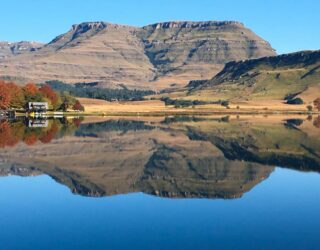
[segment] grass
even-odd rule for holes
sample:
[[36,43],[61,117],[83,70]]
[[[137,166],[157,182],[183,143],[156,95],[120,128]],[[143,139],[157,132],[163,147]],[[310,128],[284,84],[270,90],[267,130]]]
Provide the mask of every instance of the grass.
[[[198,105],[187,107],[176,107],[172,105],[166,106],[163,101],[156,100],[152,100],[132,102],[109,102],[100,100],[84,98],[79,98],[85,109],[84,115],[115,115],[148,116],[175,115],[199,115],[222,114],[274,114],[278,113],[289,114],[309,114],[305,105],[288,105],[281,101],[277,100],[242,101],[229,102],[229,109],[218,104],[212,104]],[[79,115],[80,113],[74,113]]]

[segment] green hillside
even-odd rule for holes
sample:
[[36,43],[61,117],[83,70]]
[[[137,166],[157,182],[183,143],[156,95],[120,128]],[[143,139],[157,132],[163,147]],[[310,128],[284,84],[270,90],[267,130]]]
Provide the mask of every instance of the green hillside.
[[210,80],[204,82],[196,87],[189,89],[188,96],[198,96],[209,99],[214,100],[222,99],[251,101],[252,100],[286,100],[291,98],[300,97],[307,103],[312,101],[320,95],[320,50],[316,51],[305,51],[282,55],[242,61],[234,61],[226,64],[223,70]]

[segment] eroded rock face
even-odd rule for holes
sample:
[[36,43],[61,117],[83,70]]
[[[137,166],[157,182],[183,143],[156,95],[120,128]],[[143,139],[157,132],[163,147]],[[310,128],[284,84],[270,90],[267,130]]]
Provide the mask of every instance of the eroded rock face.
[[79,82],[99,82],[102,87],[116,87],[122,84],[132,88],[162,89],[172,86],[183,86],[193,79],[209,79],[222,68],[225,63],[230,61],[274,55],[275,52],[268,43],[246,28],[240,23],[231,21],[221,22],[169,22],[150,25],[141,28],[100,22],[92,22],[75,25],[67,32],[57,37],[37,52],[22,55],[0,61],[0,76],[4,77],[38,82],[56,79],[70,83]]
[[35,42],[20,41],[22,42],[0,42],[0,60],[3,59],[5,59],[11,57],[15,55],[18,55],[30,52],[33,52],[41,48],[44,44]]

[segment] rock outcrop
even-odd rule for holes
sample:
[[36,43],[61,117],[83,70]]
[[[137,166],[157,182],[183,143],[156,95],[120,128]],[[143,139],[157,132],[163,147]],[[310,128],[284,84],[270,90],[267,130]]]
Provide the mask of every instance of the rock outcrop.
[[44,44],[35,42],[20,41],[22,42],[0,42],[0,60],[3,59],[5,59],[15,55],[18,55],[30,52],[36,51],[41,48]]
[[231,21],[219,22],[208,21],[210,22],[169,22],[153,24],[141,28],[123,25],[112,24],[104,22],[92,22],[75,25],[67,32],[57,37],[39,50],[0,60],[0,77],[24,81],[31,80],[37,82],[42,82],[48,80],[60,80],[68,83],[83,82],[99,82],[101,87],[118,87],[123,84],[130,88],[137,88],[162,89],[175,86],[185,86],[190,79],[209,79],[222,68],[225,63],[231,61],[275,55],[275,51],[271,48],[270,44],[259,37],[240,23]]

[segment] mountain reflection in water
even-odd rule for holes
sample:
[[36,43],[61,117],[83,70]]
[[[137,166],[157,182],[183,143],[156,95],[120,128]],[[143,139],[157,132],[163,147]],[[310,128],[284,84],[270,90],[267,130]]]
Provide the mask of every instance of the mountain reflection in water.
[[178,117],[156,118],[77,118],[44,121],[46,122],[21,120],[0,122],[0,176],[12,175],[29,176],[45,174],[50,176],[58,182],[69,187],[76,194],[99,197],[136,192],[142,192],[162,197],[183,198],[222,198],[227,199],[238,198],[268,177],[276,166],[298,170],[320,172],[320,139],[319,118],[300,119],[280,117],[229,117]]

